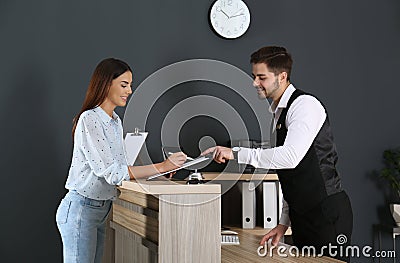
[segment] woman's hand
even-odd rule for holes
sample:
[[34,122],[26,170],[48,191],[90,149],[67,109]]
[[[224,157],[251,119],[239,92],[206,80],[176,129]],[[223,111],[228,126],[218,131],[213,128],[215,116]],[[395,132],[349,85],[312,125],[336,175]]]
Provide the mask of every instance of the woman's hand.
[[178,152],[171,155],[163,162],[162,161],[163,167],[163,172],[164,172],[178,168],[184,164],[187,158],[187,155],[182,152]]
[[[171,155],[168,159],[164,161],[159,163],[142,166],[129,166],[129,171],[131,180],[136,179],[140,179],[149,177],[149,176],[170,171],[180,167],[185,162],[187,157],[184,153],[180,152]],[[173,172],[169,174],[168,178],[169,178],[175,173]]]

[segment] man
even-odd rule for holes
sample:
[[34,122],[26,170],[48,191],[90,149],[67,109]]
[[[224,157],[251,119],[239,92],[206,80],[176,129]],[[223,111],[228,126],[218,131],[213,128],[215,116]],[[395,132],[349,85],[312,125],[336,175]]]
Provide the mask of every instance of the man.
[[[278,225],[266,234],[261,241],[262,245],[271,238],[273,246],[277,244],[290,225],[292,229],[294,245],[300,248],[304,246],[315,246],[318,254],[322,246],[337,245],[337,235],[343,235],[347,236],[347,243],[342,246],[345,252],[345,246],[350,244],[352,229],[352,211],[349,199],[341,186],[341,179],[336,169],[337,155],[327,114],[323,106],[315,97],[295,88],[290,79],[292,63],[291,55],[282,47],[269,46],[260,49],[251,55],[252,73],[256,90],[260,99],[272,99],[271,111],[274,115],[274,122],[273,131],[276,138],[276,147],[269,149],[229,148],[218,146],[205,150],[203,154],[213,153],[214,160],[219,163],[223,163],[227,160],[236,159],[239,163],[252,165],[258,168],[276,169],[282,188],[284,200],[282,214]],[[341,256],[338,249],[336,258],[347,259]],[[324,253],[329,256],[327,248]]]

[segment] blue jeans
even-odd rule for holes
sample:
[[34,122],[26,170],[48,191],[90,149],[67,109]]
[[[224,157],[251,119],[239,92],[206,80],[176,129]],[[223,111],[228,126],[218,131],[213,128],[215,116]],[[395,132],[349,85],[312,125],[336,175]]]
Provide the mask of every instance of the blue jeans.
[[57,210],[56,217],[56,222],[62,238],[63,246],[64,263],[86,263],[101,262],[104,248],[105,230],[108,215],[111,209],[112,201],[110,200],[101,201],[88,198],[79,194],[75,191],[69,191],[62,200]]

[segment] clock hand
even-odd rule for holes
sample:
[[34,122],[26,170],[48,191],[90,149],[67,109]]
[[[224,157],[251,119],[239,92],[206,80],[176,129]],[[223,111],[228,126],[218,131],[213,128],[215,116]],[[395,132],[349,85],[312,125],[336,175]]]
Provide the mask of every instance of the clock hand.
[[221,12],[229,19],[230,17],[226,14],[228,13],[225,13],[221,8]]
[[[242,12],[244,11],[242,7],[241,9],[240,9],[237,11],[231,16],[229,17],[231,18],[239,15],[236,15],[237,13]],[[243,14],[238,14],[240,15],[244,14],[242,13]]]
[[244,15],[242,12],[241,14],[236,15],[229,17],[231,18]]

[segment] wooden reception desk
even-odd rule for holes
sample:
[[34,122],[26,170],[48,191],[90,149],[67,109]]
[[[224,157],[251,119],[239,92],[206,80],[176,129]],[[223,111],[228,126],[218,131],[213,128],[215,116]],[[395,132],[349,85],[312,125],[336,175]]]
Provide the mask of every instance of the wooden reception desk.
[[251,230],[245,230],[238,228],[232,228],[239,233],[240,245],[220,246],[221,215],[221,188],[219,184],[213,184],[187,185],[182,182],[163,180],[161,181],[125,181],[119,188],[121,194],[118,199],[114,201],[110,224],[112,229],[107,238],[105,258],[102,262],[130,263],[135,262],[162,262],[173,263],[188,262],[227,263],[238,262],[341,262],[330,258],[312,258],[307,257],[297,258],[284,258],[277,255],[268,258],[257,256],[257,249],[262,236],[269,230],[261,228]]
[[115,239],[114,250],[115,262],[177,262],[220,262],[221,258],[220,232],[221,226],[221,204],[220,200],[221,188],[218,184],[187,185],[182,182],[164,180],[160,181],[125,181],[120,188],[121,194],[113,205],[113,212],[110,224],[115,232]]

